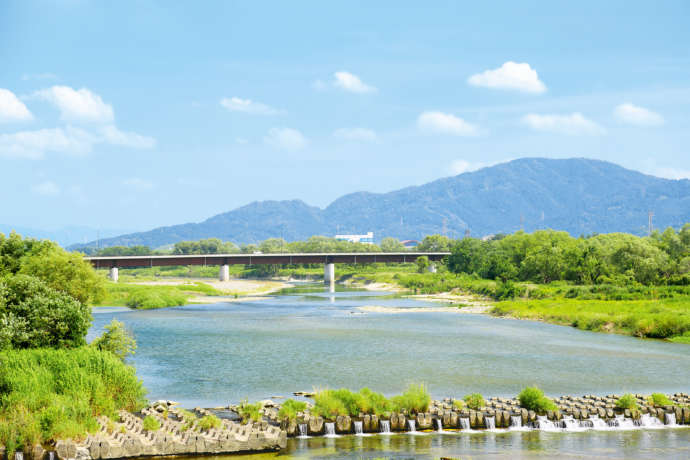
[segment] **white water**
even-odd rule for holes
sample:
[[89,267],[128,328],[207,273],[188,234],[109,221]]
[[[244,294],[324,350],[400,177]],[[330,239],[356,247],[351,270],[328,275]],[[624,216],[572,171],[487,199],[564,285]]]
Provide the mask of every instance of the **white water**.
[[327,422],[329,423],[325,423],[325,436],[328,437],[336,437],[338,436],[335,431],[335,424],[332,422]]
[[665,425],[670,426],[677,426],[676,416],[675,413],[665,413]]
[[529,431],[530,429],[529,427],[525,426],[523,426],[522,421],[522,416],[520,415],[512,415],[510,421],[510,423],[509,430],[514,431]]
[[545,431],[557,431],[558,429],[555,424],[551,421],[545,416],[537,416],[536,424],[538,429]]
[[354,431],[355,435],[359,435],[360,436],[364,435],[363,430],[363,422],[361,421],[354,421],[353,424]]
[[562,420],[562,424],[563,428],[567,431],[583,431],[588,428],[579,422],[581,421],[576,420],[571,416],[565,416]]
[[617,415],[614,419],[609,421],[609,426],[618,428],[619,429],[626,430],[635,429],[636,427],[632,419],[626,418],[622,415]]
[[415,433],[416,431],[416,421],[414,420],[409,420],[408,418],[407,423],[408,431],[411,433]]
[[55,458],[55,453],[54,451],[50,451],[49,453],[48,451],[48,460],[54,460]]
[[460,420],[460,425],[462,430],[471,430],[470,421],[470,419],[466,417],[462,417],[458,420]]
[[638,422],[640,427],[649,428],[663,428],[664,424],[660,419],[649,414],[642,414]]
[[437,432],[443,432],[443,424],[441,419],[439,418],[433,420],[436,427]]
[[597,430],[605,430],[610,428],[608,424],[607,424],[605,420],[600,419],[598,415],[590,415],[589,419],[588,419],[591,424],[591,428]]
[[486,418],[485,416],[485,427],[490,430],[492,430],[496,429],[495,424],[495,417],[491,416],[487,416]]
[[299,436],[297,437],[302,438],[306,438],[310,437],[308,435],[307,424],[303,423],[298,425]]
[[24,458],[23,452],[15,452],[15,460],[23,460]]
[[388,420],[380,420],[379,425],[380,423],[380,433],[383,434],[391,434],[390,425],[390,421]]

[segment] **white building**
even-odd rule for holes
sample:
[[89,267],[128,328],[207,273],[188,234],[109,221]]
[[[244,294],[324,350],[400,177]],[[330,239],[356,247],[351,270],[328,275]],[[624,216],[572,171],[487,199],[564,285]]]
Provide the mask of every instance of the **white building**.
[[368,232],[367,234],[359,235],[335,235],[335,240],[354,242],[352,243],[357,243],[374,244],[374,236],[373,232]]

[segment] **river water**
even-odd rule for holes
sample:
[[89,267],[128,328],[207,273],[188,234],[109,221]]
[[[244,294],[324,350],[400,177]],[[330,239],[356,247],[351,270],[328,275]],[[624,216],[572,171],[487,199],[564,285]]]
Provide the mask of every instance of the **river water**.
[[[548,395],[673,392],[690,391],[690,346],[586,331],[535,322],[501,319],[481,315],[435,312],[365,313],[356,308],[362,306],[415,307],[440,305],[364,291],[325,292],[320,288],[307,288],[257,301],[184,306],[157,310],[131,310],[124,308],[95,308],[90,340],[114,318],[123,322],[134,334],[139,348],[132,361],[149,392],[149,399],[173,399],[188,407],[211,407],[236,403],[245,397],[254,400],[291,395],[293,391],[343,387],[358,389],[364,386],[388,394],[400,393],[411,382],[426,382],[434,397],[460,397],[473,391],[489,396],[513,396],[527,385],[539,385]],[[576,458],[580,455],[607,458],[690,458],[690,429],[638,430],[630,432],[542,433],[491,433],[385,437],[290,440],[290,456],[344,458],[469,455],[473,458],[548,458],[556,454]]]

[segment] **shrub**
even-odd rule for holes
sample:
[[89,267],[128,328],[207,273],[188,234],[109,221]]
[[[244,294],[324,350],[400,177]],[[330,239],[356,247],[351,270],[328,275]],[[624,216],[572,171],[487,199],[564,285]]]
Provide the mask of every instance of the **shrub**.
[[417,413],[424,412],[428,409],[431,399],[425,384],[410,384],[406,391],[400,395],[391,398],[393,409],[399,411],[406,410],[411,413]]
[[460,399],[454,399],[453,401],[453,405],[455,409],[461,410],[465,408],[466,406],[466,402]]
[[256,422],[260,421],[262,417],[261,416],[260,411],[262,407],[261,403],[259,402],[252,404],[249,403],[247,399],[246,399],[241,402],[238,410],[239,414],[242,419],[242,423],[248,423],[249,421]]
[[143,429],[147,431],[156,431],[160,429],[161,425],[157,418],[156,418],[151,415],[147,415],[143,420]]
[[339,415],[348,415],[348,410],[342,400],[338,398],[333,390],[323,390],[316,393],[314,397],[315,404],[311,411],[311,413],[317,416],[320,416],[326,419],[333,419]]
[[486,403],[483,397],[480,393],[472,393],[472,394],[465,395],[463,399],[467,406],[469,408],[473,410],[479,410],[483,407],[485,407]]
[[125,327],[123,323],[113,319],[110,324],[105,327],[106,331],[99,337],[92,342],[92,346],[94,346],[100,350],[111,352],[123,362],[128,355],[134,355],[136,348],[136,341]]
[[627,393],[619,398],[615,405],[616,408],[624,410],[626,409],[630,411],[633,415],[639,413],[639,409],[636,398],[631,394]]
[[189,423],[193,424],[197,419],[197,417],[193,412],[183,409],[178,409],[177,411],[177,415],[180,420]]
[[652,393],[649,398],[649,403],[655,407],[659,407],[668,405],[672,405],[673,403],[665,394],[661,393]]
[[525,387],[518,396],[521,407],[539,413],[543,413],[550,410],[555,410],[558,408],[552,400],[545,396],[542,390],[536,387]]
[[365,387],[359,391],[360,399],[359,406],[360,412],[367,414],[382,415],[391,411],[391,403],[383,394],[374,392]]
[[302,412],[306,410],[307,406],[306,402],[298,401],[291,399],[287,399],[281,406],[279,410],[278,415],[280,419],[295,420],[298,412]]
[[117,410],[137,411],[145,405],[145,391],[133,368],[124,364],[111,353],[103,352],[89,346],[76,349],[46,349],[0,351],[0,443],[10,450],[66,438],[83,439],[87,432],[98,430],[97,417],[103,415],[113,417]]
[[215,428],[216,429],[220,428],[221,424],[221,420],[217,416],[213,415],[206,415],[199,420],[198,425],[200,430],[205,431]]
[[143,309],[151,309],[185,305],[187,302],[187,297],[183,293],[155,290],[138,290],[131,293],[126,301],[126,305],[132,308]]

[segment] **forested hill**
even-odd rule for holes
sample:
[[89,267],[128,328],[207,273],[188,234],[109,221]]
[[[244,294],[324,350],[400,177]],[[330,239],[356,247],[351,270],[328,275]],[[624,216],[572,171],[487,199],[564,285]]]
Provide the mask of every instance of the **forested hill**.
[[[250,243],[281,236],[287,240],[301,240],[317,234],[331,236],[337,233],[363,233],[373,230],[376,239],[389,236],[405,239],[420,239],[429,234],[444,233],[455,238],[463,236],[468,228],[472,236],[513,232],[522,228],[529,232],[537,229],[548,228],[567,231],[573,235],[615,232],[646,233],[649,210],[654,212],[654,224],[657,229],[672,226],[678,228],[690,220],[690,180],[667,180],[632,171],[608,162],[586,159],[562,159],[524,158],[425,184],[382,194],[362,192],[349,194],[337,199],[325,209],[310,206],[299,200],[256,202],[210,218],[206,221],[158,228],[147,232],[136,233],[100,240],[101,247],[120,245],[146,245],[153,248],[179,241],[215,237],[238,243]],[[77,249],[86,245],[72,246]]]

